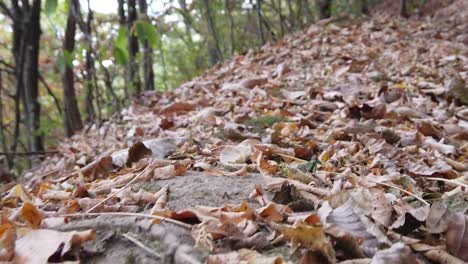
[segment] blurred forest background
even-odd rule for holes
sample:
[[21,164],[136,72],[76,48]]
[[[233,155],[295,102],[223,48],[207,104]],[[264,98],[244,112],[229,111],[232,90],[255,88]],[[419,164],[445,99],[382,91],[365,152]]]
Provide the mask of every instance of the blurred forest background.
[[400,14],[407,17],[426,1],[420,0],[414,1],[394,0],[390,1],[368,0],[0,0],[0,167],[4,173],[8,171],[18,173],[39,161],[42,156],[54,151],[53,146],[62,136],[72,136],[74,132],[92,126],[99,126],[105,120],[110,119],[131,101],[132,96],[145,92],[159,90],[170,90],[198,75],[211,66],[224,62],[234,55],[244,53],[280,39],[286,34],[305,28],[309,24],[331,17],[368,15],[376,5],[386,2],[397,6]]

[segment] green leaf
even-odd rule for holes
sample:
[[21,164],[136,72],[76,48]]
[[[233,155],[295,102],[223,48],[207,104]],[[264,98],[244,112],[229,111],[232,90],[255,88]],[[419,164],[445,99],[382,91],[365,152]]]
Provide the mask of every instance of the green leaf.
[[113,51],[116,62],[120,65],[124,65],[126,64],[128,59],[127,38],[127,28],[120,28],[117,36],[114,42],[114,49]]
[[140,21],[136,22],[136,32],[137,36],[141,42],[146,41],[148,41],[149,44],[154,47],[157,46],[158,39],[155,27],[150,23],[143,21]]
[[45,11],[48,16],[55,12],[57,8],[58,4],[58,0],[46,0],[45,3]]
[[317,170],[317,167],[320,162],[318,159],[314,159],[314,160],[307,162],[302,163],[298,165],[298,169],[304,172],[308,172],[313,173]]
[[121,28],[120,28],[117,36],[114,43],[115,46],[120,48],[122,49],[126,49],[127,47],[127,28],[123,27]]
[[122,65],[126,65],[128,58],[128,54],[127,50],[124,50],[119,47],[115,46],[117,47],[114,47],[114,56],[117,63],[117,64]]

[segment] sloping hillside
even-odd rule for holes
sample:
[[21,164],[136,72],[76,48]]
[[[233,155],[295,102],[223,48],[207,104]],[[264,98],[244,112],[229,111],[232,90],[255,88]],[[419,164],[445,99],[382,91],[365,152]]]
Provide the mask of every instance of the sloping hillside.
[[[198,263],[208,259],[208,263],[280,263],[284,262],[321,263],[406,263],[410,262],[461,263],[468,260],[467,197],[468,177],[468,44],[468,6],[466,1],[458,1],[430,17],[414,20],[377,16],[371,19],[354,19],[342,18],[323,21],[276,43],[234,58],[169,93],[145,93],[136,98],[131,106],[98,127],[94,125],[56,147],[58,154],[45,160],[41,166],[25,175],[20,184],[3,185],[1,194],[3,213],[0,259],[15,251],[17,261],[58,260],[72,259],[76,255],[90,262],[151,262]],[[92,240],[79,252],[78,247],[86,240]],[[65,233],[73,230],[88,230],[81,233]],[[45,237],[52,241],[47,245],[41,242]],[[23,224],[32,229],[18,231]]]

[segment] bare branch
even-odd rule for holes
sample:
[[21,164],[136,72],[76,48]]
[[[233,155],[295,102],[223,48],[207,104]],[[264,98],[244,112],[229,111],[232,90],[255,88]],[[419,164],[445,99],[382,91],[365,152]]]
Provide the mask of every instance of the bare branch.
[[59,100],[58,99],[52,91],[46,82],[42,75],[43,74],[39,74],[39,79],[46,89],[48,93],[53,99],[56,105],[56,107],[61,116],[62,115],[62,111]]

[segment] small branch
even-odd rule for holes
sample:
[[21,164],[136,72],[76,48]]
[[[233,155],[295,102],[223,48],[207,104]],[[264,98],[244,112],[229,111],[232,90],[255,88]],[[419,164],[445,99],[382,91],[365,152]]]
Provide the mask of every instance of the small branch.
[[58,151],[32,151],[30,152],[0,152],[0,156],[3,155],[4,155],[11,156],[9,155],[18,156],[25,156],[42,155],[51,155],[59,153]]
[[9,9],[3,1],[0,1],[0,10],[3,10],[6,16],[10,17],[13,21],[17,20],[15,18]]
[[145,169],[144,169],[130,181],[124,186],[119,190],[113,193],[104,199],[88,210],[87,209],[86,213],[90,213],[91,212],[98,207],[110,199],[118,194],[124,190],[128,187],[145,173],[149,167],[148,165]]
[[155,252],[151,249],[135,238],[127,234],[125,234],[121,235],[127,239],[132,242],[146,252],[154,257],[159,258],[161,258],[161,255]]
[[441,181],[451,183],[455,185],[461,186],[467,189],[468,189],[468,184],[463,183],[455,180],[446,179],[442,178],[431,177],[428,177],[424,179],[436,181]]
[[160,220],[162,224],[162,222],[166,222],[174,224],[187,229],[191,229],[192,225],[187,224],[183,222],[179,221],[173,219],[155,215],[138,213],[124,212],[103,212],[101,213],[86,213],[66,214],[60,215],[58,216],[65,217],[75,217],[96,216],[128,216],[139,217],[155,219]]
[[379,182],[371,181],[371,182],[388,187],[390,187],[398,190],[420,201],[421,202],[426,205],[430,205],[429,203],[421,198],[410,192],[398,187],[394,185],[381,182]]
[[58,111],[61,116],[62,114],[62,110],[60,106],[60,102],[59,101],[46,82],[42,75],[43,74],[39,74],[39,79],[42,83],[46,89],[48,93],[53,99],[56,105]]

